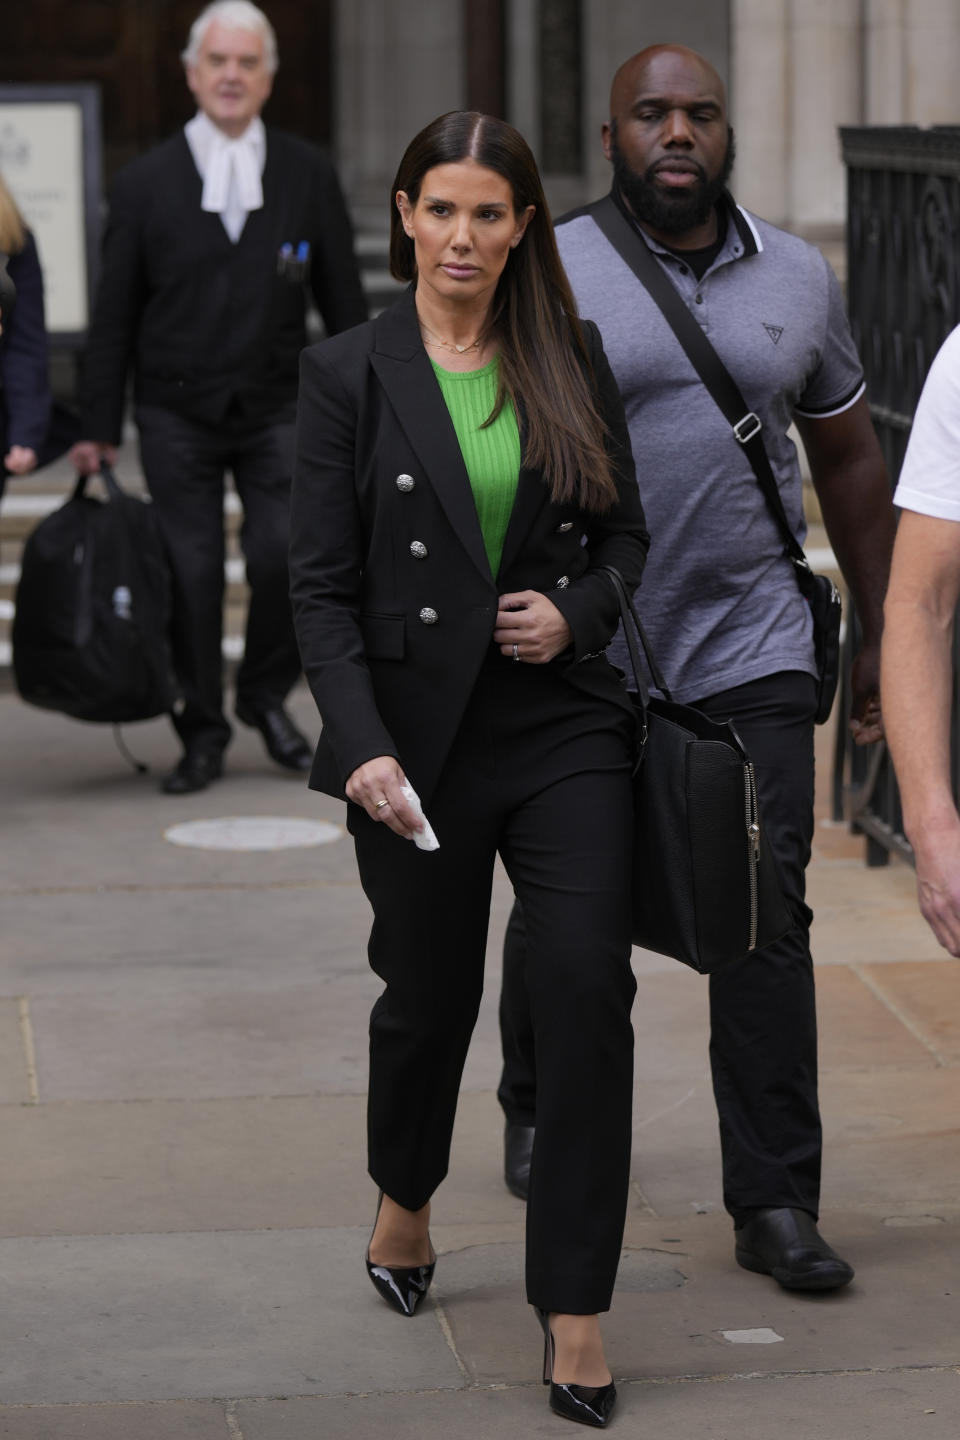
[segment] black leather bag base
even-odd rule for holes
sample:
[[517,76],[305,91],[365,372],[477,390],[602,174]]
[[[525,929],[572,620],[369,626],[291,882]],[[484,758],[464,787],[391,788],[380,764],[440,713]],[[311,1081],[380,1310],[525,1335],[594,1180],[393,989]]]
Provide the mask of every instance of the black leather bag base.
[[648,699],[640,671],[639,636],[657,689],[669,694],[619,572],[605,566],[616,588],[636,685],[631,693],[643,746],[634,779],[633,943],[676,959],[701,973],[709,973],[766,945],[783,935],[792,924],[759,812],[754,767],[732,722],[717,722],[694,708],[666,699]]
[[643,948],[668,955],[706,974],[775,940],[790,928],[791,920],[782,897],[775,863],[760,829],[753,767],[732,724],[716,722],[691,707],[651,698],[646,709],[647,740],[635,784],[635,839],[633,901],[633,942]]

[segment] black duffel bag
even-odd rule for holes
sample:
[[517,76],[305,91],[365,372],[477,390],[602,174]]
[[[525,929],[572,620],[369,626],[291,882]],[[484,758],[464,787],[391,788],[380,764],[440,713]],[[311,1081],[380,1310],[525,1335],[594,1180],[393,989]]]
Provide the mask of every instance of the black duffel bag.
[[13,667],[17,689],[25,702],[85,721],[118,724],[151,718],[172,711],[176,694],[169,653],[170,581],[157,520],[151,504],[122,490],[106,463],[100,467],[107,495],[103,501],[87,494],[88,476],[79,477],[71,498],[37,525],[24,545],[12,632]]

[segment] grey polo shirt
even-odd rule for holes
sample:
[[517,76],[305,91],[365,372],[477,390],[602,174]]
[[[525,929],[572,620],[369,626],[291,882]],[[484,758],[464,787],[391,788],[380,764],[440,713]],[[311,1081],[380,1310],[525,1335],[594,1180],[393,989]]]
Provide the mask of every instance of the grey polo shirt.
[[[637,602],[673,697],[687,703],[781,670],[815,672],[810,611],[801,597],[777,529],[748,460],[653,300],[587,212],[561,217],[555,233],[582,315],[595,321],[624,400],[641,493],[652,544]],[[836,278],[817,248],[745,212],[727,196],[728,227],[724,245],[700,282],[683,261],[637,232],[637,244],[649,243],[758,417],[788,517],[801,544],[806,534],[798,456],[787,432],[793,416],[827,417],[850,407],[863,391],[862,373]],[[625,648],[618,639],[609,653],[625,668]]]

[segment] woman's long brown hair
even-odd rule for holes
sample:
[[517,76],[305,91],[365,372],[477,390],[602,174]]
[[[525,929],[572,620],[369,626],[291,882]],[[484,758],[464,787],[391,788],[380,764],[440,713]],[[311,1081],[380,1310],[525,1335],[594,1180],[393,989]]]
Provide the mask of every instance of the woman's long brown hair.
[[499,346],[499,383],[496,404],[487,424],[496,418],[508,398],[523,411],[525,422],[525,465],[543,471],[555,503],[574,501],[589,511],[602,512],[615,503],[617,492],[610,458],[605,446],[607,431],[596,405],[589,356],[570,285],[562,266],[540,177],[532,152],[519,132],[502,120],[478,112],[454,111],[436,118],[412,140],[402,159],[391,192],[390,269],[396,279],[412,281],[417,273],[413,240],[406,235],[394,198],[401,189],[415,206],[425,174],[436,166],[471,159],[504,177],[511,186],[517,216],[532,204],[536,209],[519,245],[511,250],[495,294],[491,325]]

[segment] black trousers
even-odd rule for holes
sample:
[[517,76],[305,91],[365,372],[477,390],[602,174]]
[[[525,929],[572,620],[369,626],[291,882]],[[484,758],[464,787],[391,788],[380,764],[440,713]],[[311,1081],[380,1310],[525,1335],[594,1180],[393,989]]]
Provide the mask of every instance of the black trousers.
[[368,959],[386,985],[370,1016],[369,1173],[391,1198],[411,1210],[424,1206],[446,1173],[459,1084],[481,997],[494,860],[499,851],[528,919],[523,974],[536,1050],[537,1124],[527,1220],[526,1285],[530,1302],[547,1310],[589,1314],[609,1308],[621,1246],[629,1180],[633,1037],[629,1016],[636,985],[631,971],[628,857],[632,818],[633,719],[615,704],[582,695],[551,666],[516,665],[492,648],[428,812],[441,847],[423,853],[352,804],[347,809],[363,886],[375,912]]
[[[698,707],[717,720],[732,719],[756,766],[760,808],[795,924],[778,942],[710,976],[711,1067],[720,1127],[725,1205],[737,1223],[752,1208],[790,1206],[818,1214],[822,1140],[817,1094],[817,1046],[813,968],[809,945],[810,911],[805,902],[805,869],[810,857],[813,830],[815,686],[811,676],[785,671],[698,701]],[[523,976],[525,937],[523,908],[515,907],[506,936],[500,1015],[505,1064],[498,1094],[508,1120],[522,1124],[536,1123],[535,1035],[529,1019]]]
[[184,704],[173,720],[184,746],[222,749],[228,744],[232,730],[223,712],[222,651],[225,541],[223,518],[224,472],[230,470],[245,512],[240,535],[250,593],[244,657],[237,674],[237,701],[256,706],[280,704],[301,673],[290,607],[287,557],[294,426],[293,409],[266,422],[232,414],[216,425],[207,425],[158,407],[140,405],[136,411],[142,466],[166,544],[173,585],[172,653]]

